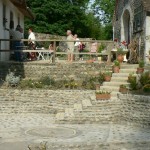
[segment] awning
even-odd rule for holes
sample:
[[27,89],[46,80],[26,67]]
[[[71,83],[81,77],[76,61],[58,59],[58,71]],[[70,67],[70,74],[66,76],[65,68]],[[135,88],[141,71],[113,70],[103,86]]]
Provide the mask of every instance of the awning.
[[23,13],[21,14],[25,14],[23,15],[33,20],[35,19],[35,17],[33,13],[31,11],[29,7],[27,7],[26,2],[26,0],[10,0],[19,10],[19,11]]

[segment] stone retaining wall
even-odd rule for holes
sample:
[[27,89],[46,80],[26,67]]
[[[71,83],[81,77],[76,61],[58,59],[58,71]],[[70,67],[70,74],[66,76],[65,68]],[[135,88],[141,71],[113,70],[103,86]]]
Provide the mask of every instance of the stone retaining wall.
[[130,95],[121,95],[120,93],[119,97],[121,104],[120,102],[121,107],[120,112],[120,117],[121,121],[125,122],[129,124],[136,125],[140,125],[144,127],[145,126],[149,126],[150,128],[150,96],[146,96]]
[[17,75],[21,75],[21,77],[32,78],[39,78],[45,76],[49,76],[54,77],[57,79],[62,79],[63,75],[67,77],[71,75],[72,76],[75,78],[84,78],[87,76],[92,76],[100,72],[100,70],[103,71],[110,69],[111,69],[111,66],[109,65],[94,63],[90,64],[86,63],[77,63],[69,64],[63,63],[59,64],[59,63],[55,65],[46,63],[44,65],[43,62],[40,66],[40,64],[35,62],[36,63],[31,62],[33,63],[27,62],[29,63],[2,63],[1,61],[0,66],[0,78],[5,78],[5,77],[9,70],[14,71],[15,71]]
[[[97,101],[95,98],[95,91],[91,91],[89,90],[85,91],[77,90],[59,90],[55,91],[51,90],[28,90],[0,89],[0,114],[23,113],[43,113],[52,115],[56,116],[57,113],[64,112],[67,107],[73,109],[74,104],[82,104],[82,110],[78,111],[74,111],[74,117],[67,116],[63,121],[57,122],[62,123],[86,123],[84,122],[93,123],[111,123],[109,122],[128,124],[145,127],[150,127],[150,97],[146,96],[128,95],[124,95],[120,94],[118,99],[114,99],[101,101]],[[83,100],[91,101],[91,105],[83,105]]]

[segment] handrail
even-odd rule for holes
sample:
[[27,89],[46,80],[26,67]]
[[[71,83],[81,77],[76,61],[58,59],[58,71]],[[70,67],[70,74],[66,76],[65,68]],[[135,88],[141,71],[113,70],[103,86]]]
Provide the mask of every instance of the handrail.
[[[37,42],[35,41],[40,42],[53,42],[53,58],[52,62],[55,63],[55,56],[58,54],[69,54],[66,52],[57,52],[56,43],[57,42],[77,42],[74,40],[72,41],[60,39],[37,39],[33,41]],[[24,49],[26,50],[15,50],[1,49],[1,43],[2,41],[5,42],[17,41],[28,42],[28,39],[24,39],[18,40],[20,39],[15,40],[11,39],[0,39],[0,53],[3,52],[18,52],[16,51],[23,52],[51,52],[47,49],[35,50]],[[112,44],[113,42],[113,41],[97,40],[78,40],[78,42],[86,42],[90,43],[95,42],[99,43]],[[85,52],[79,54],[88,55],[108,55],[109,62],[110,60],[110,55],[109,50],[107,54],[101,53],[97,53]],[[73,52],[73,54],[78,54],[80,53]]]

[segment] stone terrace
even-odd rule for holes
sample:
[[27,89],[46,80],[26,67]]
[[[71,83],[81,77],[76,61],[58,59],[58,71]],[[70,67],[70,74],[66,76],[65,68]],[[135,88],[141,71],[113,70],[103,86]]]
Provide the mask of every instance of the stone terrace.
[[[149,128],[150,126],[150,96],[123,95],[118,92],[109,100],[98,101],[95,97],[95,91],[89,90],[30,90],[22,90],[9,88],[5,89],[1,88],[0,91],[0,150],[20,150],[24,149],[26,150],[28,145],[31,145],[32,150],[37,150],[36,146],[43,141],[47,141],[47,150],[58,150],[62,149],[67,150],[132,150],[149,150],[150,136]],[[29,63],[0,63],[0,74],[3,79],[10,68],[15,69],[17,73],[22,75],[22,77],[31,78],[36,78],[48,75],[55,76],[59,79],[63,76],[73,76],[77,79],[85,78],[85,76],[91,76],[94,74],[98,74],[100,70],[104,71],[105,69],[110,70],[112,66],[108,65],[95,63],[91,64],[79,63],[68,64],[62,63],[58,63],[55,65],[51,65],[47,63],[39,63],[33,62]],[[128,68],[125,64],[121,73],[124,78],[122,82],[126,81],[124,74],[128,73],[135,69],[136,65]],[[109,86],[105,83],[103,88],[109,87],[113,89],[115,80],[118,80],[118,75],[114,77],[112,82]],[[119,86],[121,79],[114,86]]]

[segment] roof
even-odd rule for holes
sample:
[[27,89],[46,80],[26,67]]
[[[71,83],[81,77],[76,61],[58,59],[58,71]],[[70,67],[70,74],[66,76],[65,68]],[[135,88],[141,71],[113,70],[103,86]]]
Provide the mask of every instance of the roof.
[[34,15],[29,8],[28,6],[27,8],[26,1],[27,0],[10,0],[19,10],[21,12],[27,17],[31,19],[35,19],[35,16]]

